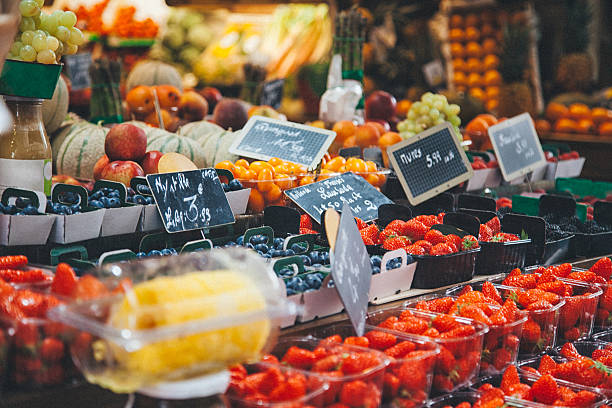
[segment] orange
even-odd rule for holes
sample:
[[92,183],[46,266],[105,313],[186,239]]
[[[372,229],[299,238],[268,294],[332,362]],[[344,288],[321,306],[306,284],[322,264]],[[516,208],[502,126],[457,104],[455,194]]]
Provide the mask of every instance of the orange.
[[598,131],[599,135],[603,136],[612,137],[612,121],[606,121],[608,122],[601,123],[599,126]]
[[243,159],[240,159],[235,162],[235,166],[244,167],[242,168],[248,169],[249,167],[249,163],[247,160]]
[[456,58],[452,61],[454,73],[455,72],[461,71],[465,71],[466,69],[466,63],[463,59],[459,58]]
[[595,123],[590,119],[582,119],[577,122],[577,132],[583,134],[590,134],[594,132],[595,128]]
[[265,201],[263,195],[256,189],[252,187],[249,197],[247,208],[250,213],[260,213],[264,210],[265,206]]
[[283,193],[282,192],[281,188],[277,185],[273,183],[269,190],[266,191],[264,195],[265,199],[265,201],[269,203],[272,202],[278,201],[281,197]]
[[355,136],[355,140],[357,145],[364,148],[376,145],[380,136],[378,128],[372,124],[368,123],[363,125],[358,126]]
[[493,115],[489,114],[480,114],[476,117],[485,120],[489,126],[491,126],[497,124],[498,122],[497,118]]
[[250,170],[257,174],[259,174],[261,170],[265,168],[270,170],[272,174],[273,177],[274,173],[274,169],[269,163],[262,161],[255,161],[250,164],[249,169]]
[[317,120],[307,123],[310,126],[319,128],[324,129],[325,129],[325,124],[323,121],[319,120]]
[[272,181],[274,176],[273,175],[273,169],[263,168],[259,171],[257,178],[258,182],[256,188],[262,192],[266,192],[270,190],[274,184]]
[[498,71],[494,70],[490,70],[484,73],[484,84],[487,86],[497,86],[501,85],[502,81],[501,75]]
[[366,166],[366,171],[369,172],[377,172],[377,166],[375,162],[371,161],[367,161],[365,162]]
[[139,114],[145,115],[155,110],[154,103],[154,98],[153,89],[150,87],[141,85],[134,88],[127,94],[126,98],[126,102],[131,112]]
[[378,145],[382,152],[384,165],[387,167],[389,166],[388,156],[387,151],[387,147],[391,146],[402,141],[402,137],[396,132],[388,132],[383,134],[379,140]]
[[369,125],[374,126],[378,131],[378,135],[379,137],[387,131],[385,127],[381,123],[374,121],[367,121],[366,124]]
[[162,109],[173,110],[177,110],[180,103],[181,95],[181,91],[177,88],[171,85],[159,85],[155,87],[155,91],[157,94],[159,104]]
[[279,165],[283,164],[284,161],[282,159],[275,157],[268,159],[268,163],[272,166],[275,167]]
[[299,185],[301,186],[314,183],[315,181],[313,177],[311,176],[307,176],[305,177],[304,177],[300,180]]
[[463,27],[464,23],[464,21],[463,16],[462,16],[458,14],[452,14],[450,18],[449,24],[451,28],[459,28]]
[[487,55],[486,55],[483,61],[483,66],[484,70],[487,70],[496,69],[499,67],[500,61],[498,56],[493,54],[489,54]]
[[602,107],[596,107],[591,110],[591,115],[592,119],[595,123],[596,124],[600,124],[607,121],[612,121],[612,110],[607,109]]
[[496,112],[499,106],[499,99],[495,98],[496,99],[489,99],[485,104],[485,109],[489,112]]
[[322,169],[317,181],[324,180],[328,178],[329,178],[335,174],[337,173],[330,170],[324,169]]
[[498,45],[496,40],[492,38],[487,38],[483,41],[482,46],[483,52],[486,54],[493,54],[497,52],[498,50]]
[[289,189],[293,187],[293,180],[286,174],[276,174],[276,185],[277,185],[283,190]]
[[490,126],[488,121],[481,117],[476,117],[469,122],[466,126],[465,131],[471,135],[476,134],[481,134],[486,133],[489,126]]
[[479,43],[472,41],[474,42],[468,42],[465,48],[465,51],[468,56],[471,57],[479,58],[483,55],[483,51],[481,46]]
[[396,115],[401,118],[405,118],[412,105],[412,102],[406,99],[402,99],[397,103],[396,108]]
[[351,136],[345,140],[342,147],[344,148],[353,147],[357,146],[356,140],[356,136]]
[[486,99],[489,100],[494,99],[498,99],[499,95],[500,89],[498,86],[490,86],[485,89]]
[[449,33],[449,37],[450,41],[458,41],[460,42],[465,40],[465,32],[460,28],[452,28]]
[[560,118],[554,125],[554,132],[572,133],[576,131],[577,129],[577,124],[573,120],[566,118]]
[[486,97],[486,96],[483,90],[479,87],[472,87],[474,88],[470,88],[469,93],[472,97],[479,99],[481,101],[485,101]]
[[[161,109],[160,112],[165,129],[169,129],[175,122],[178,118],[166,109]],[[144,122],[155,127],[160,127],[159,117],[155,111],[149,113],[144,120]]]
[[551,121],[556,121],[564,117],[567,117],[569,113],[569,109],[564,105],[556,102],[552,102],[547,105],[545,116]]
[[367,168],[367,166],[365,162],[361,159],[357,158],[349,158],[347,161],[346,166],[346,170],[348,171],[360,173],[366,172]]
[[455,88],[457,92],[465,92],[467,91],[467,87],[462,85],[463,86],[456,86]]
[[364,175],[363,175],[366,181],[370,184],[374,186],[377,186],[379,183],[379,176],[376,174],[366,174]]
[[455,72],[453,76],[453,81],[455,85],[460,86],[465,86],[467,83],[467,77],[463,72],[459,71],[460,72]]
[[489,37],[495,34],[495,30],[493,26],[491,24],[485,23],[481,28],[481,35],[484,37]]
[[467,27],[465,30],[465,39],[468,41],[478,41],[480,38],[481,33],[480,32],[476,27]]
[[569,117],[572,119],[577,120],[582,119],[586,119],[590,118],[591,115],[589,107],[587,105],[580,103],[574,103],[569,106]]
[[292,167],[285,163],[282,163],[282,164],[275,166],[274,167],[274,171],[275,175],[278,174],[286,174],[292,172]]
[[480,59],[471,57],[467,61],[466,66],[466,70],[471,73],[479,73],[483,71],[483,65]]
[[215,166],[216,169],[225,169],[229,171],[236,177],[236,175],[235,170],[236,172],[235,166],[231,161],[227,160],[217,163]]
[[332,129],[336,133],[336,137],[335,141],[339,142],[343,142],[345,140],[349,137],[355,135],[356,128],[352,121],[344,120],[335,123]]
[[546,134],[550,132],[552,127],[549,121],[545,119],[537,119],[535,122],[535,127],[538,134],[539,135],[541,135]]
[[474,13],[469,13],[465,18],[465,25],[466,27],[473,26],[478,26],[480,22],[480,19],[478,15]]
[[468,77],[467,82],[467,86],[471,88],[476,87],[480,87],[483,83],[481,75],[477,73],[470,73]]
[[334,171],[338,171],[340,167],[345,165],[346,161],[346,159],[345,158],[341,156],[337,156],[325,164],[324,168],[328,170]]
[[462,44],[457,42],[454,42],[450,44],[450,48],[451,54],[453,58],[461,58],[465,56],[465,50]]

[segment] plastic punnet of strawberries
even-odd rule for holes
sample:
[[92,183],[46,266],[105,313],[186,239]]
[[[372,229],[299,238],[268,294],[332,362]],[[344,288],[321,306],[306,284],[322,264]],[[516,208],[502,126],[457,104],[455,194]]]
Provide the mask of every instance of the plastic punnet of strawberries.
[[439,392],[449,392],[464,386],[477,376],[479,372],[483,338],[489,329],[485,324],[469,319],[457,316],[400,307],[379,311],[368,315],[366,322],[382,329],[395,331],[399,334],[406,333],[426,337],[437,343],[441,352],[437,355],[432,389]]
[[589,337],[592,331],[595,316],[602,290],[595,285],[567,280],[563,280],[557,277],[571,270],[571,264],[563,264],[558,266],[544,267],[539,267],[532,273],[523,273],[518,269],[513,270],[501,283],[502,285],[526,289],[538,289],[558,296],[566,302],[561,308],[557,334],[558,340],[573,341]]
[[516,241],[520,240],[520,237],[514,234],[506,233],[501,231],[501,223],[498,217],[496,216],[485,223],[480,225],[479,229],[479,233],[478,240],[484,242],[495,242],[502,243]]
[[337,343],[336,339],[321,340],[309,337],[305,338],[290,338],[279,342],[273,352],[274,356],[279,356],[281,364],[296,369],[312,373],[330,384],[330,388],[323,395],[323,406],[327,407],[337,403],[343,404],[350,407],[379,407],[382,401],[382,394],[385,371],[390,362],[386,355],[380,351],[344,344]]
[[527,314],[519,310],[515,303],[510,299],[503,301],[500,294],[491,282],[483,282],[481,291],[474,290],[469,284],[457,291],[458,296],[446,297],[442,300],[438,299],[419,301],[415,307],[420,310],[439,312],[469,318],[485,324],[489,326],[489,331],[484,338],[481,363],[481,374],[494,374],[499,372],[510,364],[516,362],[523,326],[527,319]]

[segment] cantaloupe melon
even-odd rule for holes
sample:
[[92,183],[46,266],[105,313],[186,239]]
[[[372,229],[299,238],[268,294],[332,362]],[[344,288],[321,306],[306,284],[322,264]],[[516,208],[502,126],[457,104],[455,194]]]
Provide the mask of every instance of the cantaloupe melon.
[[238,159],[238,156],[229,153],[229,149],[237,136],[237,132],[225,131],[224,133],[220,134],[216,137],[210,137],[205,140],[201,146],[204,152],[206,165],[208,167],[213,167],[218,163],[222,161],[227,160],[234,162]]
[[69,94],[67,85],[64,79],[60,76],[55,89],[52,99],[43,101],[42,108],[43,122],[47,132],[49,135],[59,129],[68,114],[69,100]]
[[109,129],[89,123],[85,121],[79,121],[74,124],[64,133],[55,138],[52,144],[53,158],[56,168],[57,173],[71,176],[76,178],[93,179],[93,168],[96,162],[104,153],[104,146],[106,135]]
[[180,73],[173,66],[158,61],[144,60],[146,61],[139,62],[132,70],[128,76],[126,85],[127,91],[139,85],[151,86],[160,85],[173,85],[182,91],[182,81]]
[[191,139],[157,129],[160,131],[155,134],[147,136],[147,151],[156,150],[165,153],[174,152],[182,154],[188,158],[200,168],[207,167],[204,153],[199,145]]

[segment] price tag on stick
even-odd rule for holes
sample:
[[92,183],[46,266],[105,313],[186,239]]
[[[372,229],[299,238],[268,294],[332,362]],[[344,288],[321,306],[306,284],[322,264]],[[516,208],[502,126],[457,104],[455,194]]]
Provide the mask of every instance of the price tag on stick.
[[275,157],[305,166],[313,170],[319,163],[336,137],[335,132],[305,125],[258,116],[253,116],[241,131],[239,136],[228,151],[234,154],[260,160],[268,160]]
[[340,211],[344,204],[349,204],[355,216],[367,222],[377,219],[379,207],[384,204],[392,204],[393,202],[367,182],[364,178],[353,173],[349,172],[311,184],[284,191],[287,196],[314,219],[319,220],[325,211],[330,208]]
[[411,205],[417,205],[469,179],[473,174],[472,168],[451,124],[447,122],[427,130],[413,137],[389,147],[387,150],[390,162],[395,170],[405,193]]
[[159,211],[166,231],[172,233],[225,225],[235,222],[234,216],[215,169],[202,169],[182,172],[166,173],[148,175],[146,179]]
[[504,180],[510,181],[527,174],[547,164],[546,159],[543,151],[531,117],[528,113],[524,113],[496,125],[489,127],[488,132],[491,142],[495,151]]
[[[342,210],[332,255],[331,274],[337,291],[345,307],[347,313],[358,336],[362,336],[364,332],[372,273],[372,269],[368,253],[362,240],[349,204],[345,204]],[[337,214],[336,210],[327,210],[331,212]]]

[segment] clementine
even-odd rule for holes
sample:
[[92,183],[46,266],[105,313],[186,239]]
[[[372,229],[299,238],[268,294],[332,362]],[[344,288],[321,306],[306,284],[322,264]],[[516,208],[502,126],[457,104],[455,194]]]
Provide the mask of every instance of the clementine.
[[598,132],[601,136],[612,137],[612,121],[607,121],[609,122],[604,122],[599,125]]
[[591,117],[591,113],[589,108],[587,105],[580,103],[574,103],[569,106],[569,117],[572,119],[577,120],[584,119],[588,119]]
[[562,118],[567,117],[569,112],[568,108],[564,105],[556,102],[552,102],[547,105],[545,116],[551,121],[556,121]]
[[577,131],[577,126],[576,122],[571,119],[567,118],[560,118],[560,119],[556,121],[553,127],[555,132],[569,133],[573,133]]
[[335,141],[339,142],[343,142],[345,140],[349,137],[355,135],[356,127],[352,121],[344,120],[335,123],[332,129],[336,133],[336,137]]

